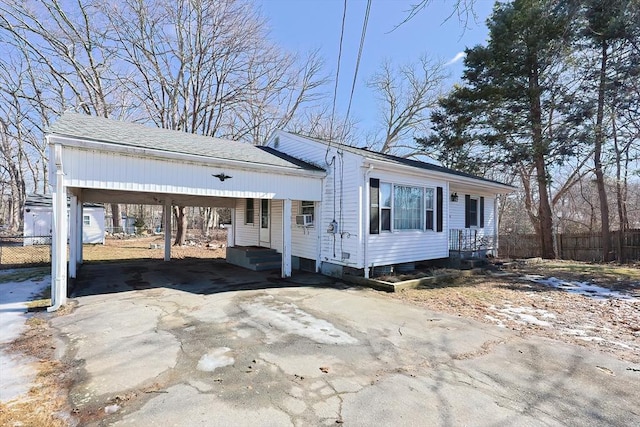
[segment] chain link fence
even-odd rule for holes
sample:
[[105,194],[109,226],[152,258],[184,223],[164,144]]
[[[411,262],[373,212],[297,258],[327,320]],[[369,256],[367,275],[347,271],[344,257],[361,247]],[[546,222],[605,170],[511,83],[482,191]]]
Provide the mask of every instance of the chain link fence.
[[51,263],[51,236],[32,236],[28,237],[18,236],[0,236],[0,269],[45,265]]

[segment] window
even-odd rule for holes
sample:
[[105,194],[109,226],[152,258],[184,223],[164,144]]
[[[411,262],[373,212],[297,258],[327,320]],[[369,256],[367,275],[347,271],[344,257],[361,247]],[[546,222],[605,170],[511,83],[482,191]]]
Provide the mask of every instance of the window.
[[83,225],[86,226],[91,226],[91,217],[88,215],[83,215]]
[[391,231],[391,219],[392,197],[392,193],[391,189],[392,187],[390,183],[380,183],[380,222],[381,220],[380,229],[383,231]]
[[245,206],[245,224],[253,224],[254,222],[254,215],[255,211],[254,206],[254,199],[246,199]]
[[311,215],[313,221],[315,218],[315,203],[312,201],[301,201],[300,204],[299,214],[306,214]]
[[434,229],[434,188],[425,188],[425,229],[433,231]]
[[473,197],[469,195],[465,195],[465,228],[477,227],[484,228],[484,197]]
[[423,224],[424,189],[420,187],[413,187],[396,185],[394,188],[393,203],[393,221],[395,230],[422,230]]
[[443,211],[443,187],[430,188],[399,185],[383,182],[376,178],[369,178],[370,198],[369,202],[370,214],[370,234],[378,234],[383,231],[406,230],[426,230],[442,232],[444,228]]

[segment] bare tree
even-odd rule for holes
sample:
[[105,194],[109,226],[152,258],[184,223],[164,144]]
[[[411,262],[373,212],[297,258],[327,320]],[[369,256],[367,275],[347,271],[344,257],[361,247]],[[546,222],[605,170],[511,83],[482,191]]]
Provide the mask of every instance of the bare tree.
[[313,110],[308,110],[303,114],[299,115],[292,120],[286,128],[288,131],[302,135],[327,141],[335,141],[347,145],[355,146],[360,141],[356,129],[357,123],[351,118],[345,121],[344,118],[340,118],[334,119],[332,129],[331,111],[331,107],[327,105]]
[[[474,6],[477,0],[455,0],[453,3],[452,13],[447,17],[447,21],[456,15],[458,21],[464,25],[466,29],[471,20],[478,20],[474,10]],[[406,12],[406,16],[400,23],[396,25],[394,29],[404,24],[412,19],[417,15],[422,12],[433,3],[433,0],[421,0],[411,5]]]
[[[314,52],[301,61],[269,42],[263,20],[251,3],[238,0],[195,0],[187,3],[179,0],[157,3],[127,0],[120,4],[103,7],[113,29],[112,44],[120,46],[119,58],[131,68],[131,72],[119,76],[119,82],[130,92],[143,111],[141,118],[151,121],[160,127],[215,137],[248,140],[255,144],[262,143],[276,127],[285,127],[301,107],[319,98],[318,88],[327,80],[319,75],[322,63]],[[176,246],[184,243],[185,220],[183,207],[178,207],[173,211],[177,221]]]
[[[104,18],[95,4],[80,1],[64,2],[57,0],[35,0],[29,3],[15,0],[6,0],[0,7],[0,30],[13,50],[24,59],[30,91],[23,91],[18,95],[29,107],[32,113],[25,116],[32,126],[38,130],[38,143],[33,144],[41,156],[43,179],[46,185],[46,155],[42,137],[52,118],[59,115],[70,107],[87,114],[109,117],[122,114],[123,107],[111,101],[119,98],[113,95],[120,90],[113,73],[118,69],[114,65],[115,54],[114,47],[105,42],[107,33]],[[118,205],[113,205],[113,227],[118,227],[120,218]]]
[[429,110],[437,105],[438,98],[442,93],[442,87],[445,80],[448,76],[445,70],[443,62],[430,59],[423,55],[417,64],[411,64],[395,66],[388,61],[384,62],[378,71],[368,82],[368,86],[375,91],[379,101],[380,119],[382,129],[376,138],[375,144],[381,153],[393,153],[409,157],[416,154],[413,133],[425,133],[429,118]]

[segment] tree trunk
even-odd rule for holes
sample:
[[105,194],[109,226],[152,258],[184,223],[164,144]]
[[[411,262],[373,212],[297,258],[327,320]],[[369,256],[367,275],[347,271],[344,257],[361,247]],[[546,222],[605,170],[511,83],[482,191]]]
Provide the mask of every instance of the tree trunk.
[[599,197],[601,224],[602,248],[602,252],[603,261],[607,262],[611,260],[611,246],[610,248],[611,236],[609,222],[609,210],[601,157],[604,138],[603,128],[604,114],[605,90],[607,62],[607,50],[608,46],[606,41],[603,41],[601,45],[602,50],[601,65],[599,80],[597,113],[595,130],[594,151],[594,171],[596,178],[597,191]]
[[533,159],[538,187],[539,200],[538,211],[539,235],[541,251],[541,257],[547,259],[556,259],[553,235],[553,222],[549,196],[548,191],[548,182],[545,158],[547,149],[542,134],[542,115],[539,80],[539,66],[537,56],[533,54],[529,57],[530,71],[528,80],[529,86],[530,116],[531,114],[533,153]]
[[173,208],[174,216],[176,220],[176,237],[174,242],[174,246],[182,246],[185,244],[186,232],[187,226],[186,207],[182,206],[174,206]]
[[536,156],[535,163],[537,176],[539,199],[538,216],[540,235],[539,235],[541,246],[541,257],[547,259],[556,259],[553,237],[553,224],[552,213],[549,201],[549,196],[547,186],[548,185],[544,160],[544,156]]
[[121,226],[121,217],[120,208],[118,204],[111,204],[112,221],[113,233],[117,233],[123,231],[125,231],[120,228]]

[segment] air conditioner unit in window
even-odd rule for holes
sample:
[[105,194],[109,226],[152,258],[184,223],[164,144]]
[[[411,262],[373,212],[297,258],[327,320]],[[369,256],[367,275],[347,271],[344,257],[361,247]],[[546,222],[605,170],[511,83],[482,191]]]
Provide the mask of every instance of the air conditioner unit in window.
[[296,225],[305,227],[314,225],[313,224],[313,215],[309,214],[299,214],[301,215],[296,215]]

